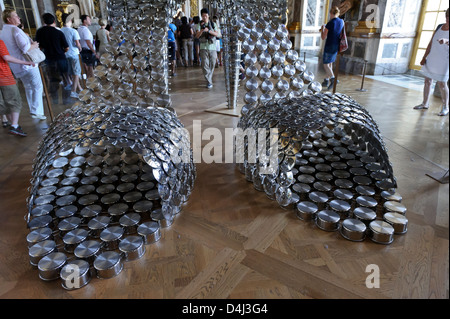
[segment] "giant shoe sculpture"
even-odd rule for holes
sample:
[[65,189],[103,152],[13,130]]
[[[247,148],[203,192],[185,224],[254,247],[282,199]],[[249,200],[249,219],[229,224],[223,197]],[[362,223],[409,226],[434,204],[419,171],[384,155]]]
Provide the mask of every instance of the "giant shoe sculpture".
[[108,52],[101,56],[102,65],[96,68],[95,77],[87,80],[85,89],[80,96],[80,101],[57,117],[44,137],[34,163],[28,205],[27,226],[30,263],[38,269],[40,278],[44,280],[60,279],[63,287],[67,289],[81,288],[90,282],[92,273],[101,278],[109,278],[118,275],[122,270],[124,261],[132,260],[142,257],[146,246],[159,240],[161,236],[161,228],[170,226],[193,190],[196,173],[189,141],[183,133],[182,125],[172,108],[168,93],[167,50],[166,36],[169,19],[180,3],[173,1],[129,1],[109,0],[110,15],[116,23],[115,32],[111,34],[112,41],[106,48]]

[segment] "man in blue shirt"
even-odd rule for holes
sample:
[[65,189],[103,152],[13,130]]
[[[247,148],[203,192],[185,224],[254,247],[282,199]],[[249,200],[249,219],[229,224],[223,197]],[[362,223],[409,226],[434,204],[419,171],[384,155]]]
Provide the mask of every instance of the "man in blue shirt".
[[330,20],[327,24],[322,26],[321,33],[322,40],[326,40],[323,57],[323,63],[326,76],[322,85],[330,90],[334,85],[335,77],[333,71],[333,63],[335,62],[337,55],[339,51],[340,43],[340,36],[342,31],[344,27],[344,21],[339,18],[340,12],[339,7],[333,7],[330,12]]
[[176,76],[175,70],[176,68],[176,44],[175,33],[177,29],[177,27],[172,23],[169,24],[168,39],[168,47],[169,59],[171,66],[171,76]]

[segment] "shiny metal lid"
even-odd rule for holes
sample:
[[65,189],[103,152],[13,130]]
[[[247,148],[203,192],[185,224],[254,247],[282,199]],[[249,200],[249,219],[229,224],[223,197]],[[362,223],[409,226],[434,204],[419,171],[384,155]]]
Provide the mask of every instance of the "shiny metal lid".
[[103,244],[99,242],[94,240],[88,240],[82,242],[76,247],[74,251],[74,255],[78,258],[86,258],[90,257],[94,255],[101,249],[102,245]]
[[366,196],[374,196],[376,193],[375,189],[369,186],[364,186],[360,185],[356,187],[356,191],[359,195]]
[[336,198],[342,200],[349,200],[353,198],[354,196],[352,192],[350,190],[346,189],[336,189],[333,193]]
[[61,267],[65,264],[67,260],[67,256],[63,253],[59,252],[54,252],[47,255],[40,260],[38,264],[38,269],[41,271],[48,271],[57,269]]
[[350,210],[351,206],[349,203],[343,200],[335,199],[336,200],[332,200],[329,204],[330,208],[337,212],[347,212]]
[[394,201],[388,201],[384,203],[384,208],[389,212],[393,212],[403,214],[403,215],[406,214],[407,210],[406,206],[401,203]]
[[96,257],[94,264],[95,269],[100,270],[107,270],[112,268],[119,263],[121,259],[121,255],[119,253],[112,251],[108,251],[103,253]]
[[106,216],[98,216],[88,222],[88,228],[92,230],[97,230],[105,228],[110,222],[110,217]]
[[51,228],[45,227],[43,228],[35,229],[27,235],[27,241],[29,244],[33,244],[46,240],[50,238],[53,232]]
[[29,250],[29,255],[33,257],[38,257],[43,256],[56,249],[56,242],[52,240],[44,240],[33,245]]
[[354,232],[358,232],[363,233],[365,232],[367,228],[365,224],[359,220],[350,218],[346,219],[342,222],[342,227],[349,231]]
[[365,207],[357,207],[353,212],[353,213],[358,219],[366,221],[371,221],[375,220],[377,216],[376,212],[369,208]]
[[84,275],[89,271],[90,267],[89,263],[87,261],[79,259],[75,259],[77,260],[70,261],[62,268],[60,274],[60,278],[64,281],[68,280],[73,279],[74,271],[76,268],[78,276],[82,276]]
[[119,239],[123,236],[124,231],[122,227],[118,226],[112,226],[108,227],[101,232],[100,237],[101,240],[107,242],[113,241]]
[[119,216],[123,215],[128,211],[129,207],[127,204],[123,203],[119,203],[113,205],[108,208],[108,213],[112,216]]
[[316,214],[317,218],[325,222],[332,223],[338,223],[340,220],[340,215],[330,210],[322,210]]
[[328,195],[322,192],[314,191],[316,192],[311,192],[309,195],[309,199],[315,203],[324,203],[328,201],[329,199]]
[[73,205],[68,205],[70,206],[65,206],[60,208],[55,212],[55,216],[60,219],[62,219],[74,216],[77,213],[78,209],[77,207]]
[[393,235],[394,233],[394,228],[388,223],[384,221],[378,220],[374,220],[376,221],[372,221],[369,225],[369,228],[375,233],[387,235]]
[[65,235],[64,234],[63,240],[64,244],[77,244],[87,239],[89,233],[87,230],[79,228],[80,229],[75,229],[69,232]]
[[32,230],[38,229],[39,228],[46,227],[52,222],[53,218],[49,215],[42,215],[44,216],[39,216],[35,217],[28,223],[28,227]]
[[387,222],[393,225],[399,224],[400,225],[406,225],[408,224],[408,220],[403,214],[397,213],[386,213],[385,215],[384,213],[383,219]]
[[121,241],[119,245],[119,250],[126,253],[135,251],[143,246],[144,242],[143,238],[140,236],[128,236]]
[[368,196],[358,196],[356,199],[356,201],[360,206],[365,207],[372,208],[377,206],[378,204],[377,200],[372,197]]
[[130,213],[121,217],[119,221],[120,225],[124,227],[131,226],[133,226],[138,225],[141,219],[140,215],[136,213]]
[[86,218],[90,218],[97,217],[99,213],[100,214],[102,210],[101,206],[97,205],[92,205],[85,207],[81,210],[80,215],[81,217]]
[[392,191],[385,191],[381,192],[381,196],[384,200],[388,201],[392,201],[401,202],[403,199],[401,195],[394,190]]
[[33,208],[31,212],[31,216],[38,217],[38,216],[42,216],[50,214],[53,210],[53,205],[47,204],[43,205],[40,205]]
[[81,223],[81,219],[77,217],[69,217],[60,221],[58,225],[58,229],[61,231],[69,231],[74,229],[78,227]]
[[139,235],[144,236],[155,233],[156,232],[160,229],[160,224],[157,222],[153,221],[149,221],[149,222],[142,223],[138,228],[137,231]]
[[318,211],[318,207],[315,203],[308,201],[302,201],[297,204],[297,210],[302,213],[314,214]]

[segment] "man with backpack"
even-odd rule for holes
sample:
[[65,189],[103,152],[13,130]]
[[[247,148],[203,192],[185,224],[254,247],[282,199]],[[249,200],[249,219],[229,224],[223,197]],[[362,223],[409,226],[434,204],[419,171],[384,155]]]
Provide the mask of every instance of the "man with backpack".
[[209,18],[209,13],[208,9],[204,8],[201,11],[202,20],[197,27],[196,38],[200,39],[200,55],[202,66],[204,76],[207,82],[207,88],[210,89],[213,87],[212,79],[217,58],[216,43],[216,38],[221,38],[221,34],[218,28]]

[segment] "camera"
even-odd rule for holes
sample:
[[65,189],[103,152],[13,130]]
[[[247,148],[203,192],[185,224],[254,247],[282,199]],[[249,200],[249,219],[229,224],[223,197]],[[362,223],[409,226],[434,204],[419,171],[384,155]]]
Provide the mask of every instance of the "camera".
[[[210,35],[209,32],[207,33],[203,33],[202,37],[204,37],[207,41],[210,45],[211,44],[215,43],[214,38],[214,36]],[[203,22],[200,26],[202,31],[203,30],[208,27],[210,31],[211,29],[210,25]]]

